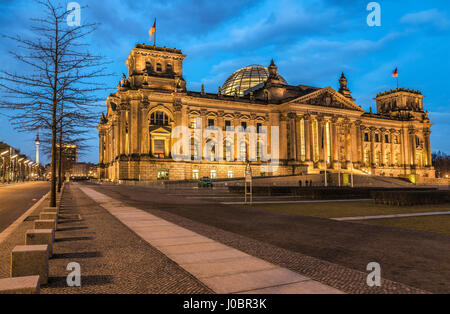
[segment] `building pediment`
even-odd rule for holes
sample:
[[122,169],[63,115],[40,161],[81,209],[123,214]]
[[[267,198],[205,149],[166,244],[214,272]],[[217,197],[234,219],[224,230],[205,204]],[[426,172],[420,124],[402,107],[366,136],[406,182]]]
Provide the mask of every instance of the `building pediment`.
[[167,134],[171,134],[171,132],[167,127],[155,126],[151,126],[149,131],[151,132],[149,133],[158,133]]
[[305,104],[317,106],[338,108],[343,109],[355,110],[363,112],[365,111],[361,107],[357,105],[351,100],[341,94],[330,87],[327,87],[308,94],[295,99],[288,103],[295,104]]

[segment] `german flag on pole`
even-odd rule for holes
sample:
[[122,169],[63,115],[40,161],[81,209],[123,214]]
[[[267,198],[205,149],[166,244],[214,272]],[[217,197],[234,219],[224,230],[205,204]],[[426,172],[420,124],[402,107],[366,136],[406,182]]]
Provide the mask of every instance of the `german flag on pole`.
[[393,71],[392,76],[393,77],[397,77],[398,79],[398,69],[397,68]]
[[152,40],[153,36],[156,31],[156,17],[153,25],[149,32],[150,36],[150,40]]

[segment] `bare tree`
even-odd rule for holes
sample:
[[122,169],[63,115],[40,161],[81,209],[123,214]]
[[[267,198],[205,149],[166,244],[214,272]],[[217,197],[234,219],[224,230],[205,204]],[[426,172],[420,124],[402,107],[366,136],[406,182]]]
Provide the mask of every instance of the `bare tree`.
[[29,72],[15,73],[3,70],[0,71],[0,87],[5,95],[2,99],[1,105],[12,110],[13,114],[10,118],[13,127],[20,131],[34,131],[38,129],[48,130],[51,138],[51,191],[50,206],[56,206],[56,168],[58,132],[60,136],[59,141],[62,145],[64,135],[68,127],[82,128],[88,126],[85,122],[90,120],[92,105],[99,101],[98,91],[105,89],[101,79],[110,75],[105,73],[107,63],[103,57],[91,54],[88,50],[88,42],[98,25],[84,23],[79,26],[69,26],[67,22],[67,16],[73,12],[67,10],[65,6],[50,0],[37,0],[36,2],[42,7],[43,17],[32,19],[31,31],[33,35],[30,39],[19,36],[3,35],[17,43],[17,50],[9,53]]

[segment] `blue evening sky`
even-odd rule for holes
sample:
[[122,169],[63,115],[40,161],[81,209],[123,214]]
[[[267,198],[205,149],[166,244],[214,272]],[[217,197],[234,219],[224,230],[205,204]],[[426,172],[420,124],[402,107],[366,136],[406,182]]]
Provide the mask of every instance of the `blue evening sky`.
[[[131,49],[138,43],[149,43],[148,31],[157,16],[157,45],[180,48],[187,56],[184,62],[184,76],[190,90],[199,90],[203,83],[208,92],[216,92],[230,74],[239,68],[251,64],[268,65],[272,57],[278,66],[280,74],[292,85],[299,84],[338,88],[338,81],[341,71],[345,72],[349,86],[357,103],[367,110],[371,105],[375,109],[374,97],[379,92],[395,88],[397,83],[390,73],[398,66],[400,86],[420,90],[426,96],[424,104],[435,124],[432,130],[432,149],[450,153],[449,131],[450,127],[450,61],[450,5],[448,0],[412,1],[377,1],[381,6],[381,27],[369,27],[366,22],[369,11],[365,10],[370,1],[362,0],[229,0],[225,1],[211,0],[79,0],[80,5],[89,7],[82,10],[82,19],[102,24],[90,43],[92,51],[103,55],[111,61],[111,71],[118,74],[107,81],[112,91],[127,70],[124,63]],[[40,12],[32,0],[0,0],[0,33],[13,34],[28,33],[29,18],[40,17]],[[19,148],[30,157],[34,156],[34,134],[19,133],[13,130],[6,117],[0,114],[0,140]],[[17,65],[6,53],[15,47],[2,38],[0,47],[1,67],[8,69],[18,69]],[[93,129],[90,149],[80,156],[81,161],[98,162],[97,130]],[[102,102],[98,107],[99,112],[106,110]],[[103,92],[105,100],[109,92]]]

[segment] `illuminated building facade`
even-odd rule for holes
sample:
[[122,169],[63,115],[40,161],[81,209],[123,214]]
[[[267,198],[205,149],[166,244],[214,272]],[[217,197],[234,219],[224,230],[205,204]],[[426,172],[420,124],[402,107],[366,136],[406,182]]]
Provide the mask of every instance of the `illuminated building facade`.
[[[278,72],[274,61],[267,67],[255,65],[243,68],[233,73],[217,93],[196,92],[187,90],[183,74],[183,61],[185,57],[180,50],[140,44],[133,48],[126,62],[128,69],[128,79],[125,74],[116,91],[106,99],[107,113],[102,115],[99,125],[99,174],[101,179],[116,181],[188,180],[206,176],[214,178],[243,177],[250,151],[249,143],[250,131],[243,143],[220,138],[197,137],[197,130],[203,131],[207,127],[214,127],[220,130],[247,129],[256,130],[257,142],[264,135],[267,152],[275,156],[271,149],[275,134],[271,127],[278,127],[278,147],[277,160],[279,166],[268,172],[258,150],[251,164],[253,175],[279,175],[319,173],[326,169],[332,172],[350,172],[389,176],[407,176],[411,174],[427,177],[434,177],[434,170],[431,163],[430,132],[431,123],[423,107],[423,96],[420,92],[406,89],[397,89],[378,94],[375,99],[377,104],[377,113],[366,112],[354,102],[343,73],[340,78],[338,91],[330,87],[321,88],[304,85],[289,85]],[[190,160],[174,161],[172,149],[178,138],[171,133],[178,126],[184,126],[192,138],[189,149]],[[220,149],[220,160],[210,157],[209,152],[217,158],[217,151],[206,151],[200,161],[197,157],[212,140]]]

